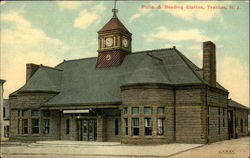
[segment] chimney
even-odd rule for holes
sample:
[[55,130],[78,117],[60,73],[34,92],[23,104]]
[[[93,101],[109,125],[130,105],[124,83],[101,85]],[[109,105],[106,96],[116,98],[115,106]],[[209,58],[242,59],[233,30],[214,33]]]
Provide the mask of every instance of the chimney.
[[203,42],[203,79],[209,83],[210,85],[215,87],[216,85],[216,47],[214,43],[210,41],[205,41],[207,42]]
[[29,80],[38,69],[40,66],[32,63],[28,63],[30,64],[26,64],[26,82]]

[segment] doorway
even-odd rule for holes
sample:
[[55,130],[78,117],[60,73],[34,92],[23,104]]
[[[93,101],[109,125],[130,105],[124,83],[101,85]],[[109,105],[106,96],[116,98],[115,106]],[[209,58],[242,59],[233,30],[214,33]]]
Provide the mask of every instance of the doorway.
[[79,120],[78,121],[78,140],[83,141],[95,141],[96,139],[96,119],[81,119]]
[[233,111],[229,110],[228,113],[228,135],[229,139],[233,138]]

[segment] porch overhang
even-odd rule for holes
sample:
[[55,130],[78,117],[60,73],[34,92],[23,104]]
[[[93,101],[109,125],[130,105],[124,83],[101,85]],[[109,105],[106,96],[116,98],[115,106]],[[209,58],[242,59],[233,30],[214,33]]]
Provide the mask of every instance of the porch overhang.
[[90,110],[88,109],[84,109],[80,110],[63,110],[63,114],[75,114],[78,113],[76,114],[85,113],[90,113]]

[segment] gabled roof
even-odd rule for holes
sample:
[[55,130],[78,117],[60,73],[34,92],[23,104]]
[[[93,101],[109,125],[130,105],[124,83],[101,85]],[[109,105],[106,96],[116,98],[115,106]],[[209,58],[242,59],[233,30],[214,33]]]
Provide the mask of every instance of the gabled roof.
[[127,29],[117,17],[113,17],[101,28],[103,29],[99,30],[99,32],[111,30],[115,30],[117,29],[122,30],[131,34]]
[[0,84],[2,84],[6,82],[6,80],[4,80],[0,79]]
[[11,95],[12,96],[22,92],[31,92],[35,91],[44,92],[60,92],[61,83],[62,75],[62,70],[57,69],[43,66],[40,66],[39,68],[34,74],[28,81],[25,85],[16,91],[9,95]]
[[80,59],[77,60],[65,61],[55,68],[63,70],[61,92],[46,103],[45,106],[66,105],[94,104],[113,103],[120,103],[122,102],[121,98],[120,87],[124,85],[139,83],[151,83],[174,84],[201,84],[203,83],[194,73],[178,54],[176,49],[162,49],[160,50],[156,50],[139,52],[128,54],[122,64],[122,65],[114,67],[96,68],[95,66],[96,62],[96,58]]
[[242,109],[249,110],[249,108],[231,99],[228,99],[228,106],[230,107]]
[[202,78],[197,70],[201,70],[190,61],[175,48],[169,48],[167,49],[151,50],[132,53],[126,56],[123,62],[120,66],[110,67],[96,68],[97,57],[65,61],[61,63],[54,68],[40,67],[38,70],[22,88],[15,92],[15,94],[23,92],[34,91],[45,91],[60,92],[57,95],[44,104],[44,106],[82,105],[103,104],[119,104],[122,102],[120,90],[121,86],[133,84],[140,84],[155,83],[171,85],[188,85],[207,84]]

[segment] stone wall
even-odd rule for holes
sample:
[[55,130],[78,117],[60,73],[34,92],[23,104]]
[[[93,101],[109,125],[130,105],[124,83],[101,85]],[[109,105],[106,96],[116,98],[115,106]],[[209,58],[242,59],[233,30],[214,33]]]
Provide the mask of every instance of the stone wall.
[[[240,137],[245,136],[248,134],[248,110],[246,110],[235,108],[234,110],[235,114],[235,118],[234,120],[238,122],[235,125],[236,129],[235,127],[235,131],[236,137]],[[242,120],[242,124],[241,122]]]
[[[23,94],[19,94],[15,96],[11,96],[10,99],[10,115],[11,113],[10,122],[10,140],[34,141],[43,139],[43,132],[41,127],[39,127],[39,134],[31,134],[31,119],[34,117],[31,117],[31,110],[40,110],[41,104],[43,103],[55,95],[56,94],[44,93],[27,93]],[[21,123],[22,119],[28,119],[28,134],[22,134],[21,129]],[[55,139],[59,138],[58,133],[56,133],[60,131],[55,131],[57,132],[53,132],[49,135],[46,135],[44,139]],[[35,118],[39,119],[39,125],[43,125],[42,118],[42,113],[43,112],[39,111],[39,116]],[[22,117],[22,110],[28,110],[27,115],[28,116]],[[51,121],[51,130],[53,126],[57,127],[57,121]],[[55,115],[50,115],[54,117],[58,116],[57,115],[56,112]]]
[[[135,87],[123,89],[122,92],[123,108],[121,118],[121,130],[122,135],[121,140],[122,143],[143,144],[154,143],[169,143],[174,141],[174,110],[173,106],[174,100],[174,91],[169,87],[158,87],[143,86],[139,87]],[[135,137],[132,133],[132,118],[139,118],[139,135]],[[163,122],[164,135],[157,135],[157,118],[161,118],[165,119]],[[145,135],[145,118],[151,118],[152,134],[150,135]],[[125,135],[125,118],[128,119],[128,135]],[[144,107],[148,107],[152,109],[152,113],[147,115],[144,111]],[[160,107],[164,107],[164,114],[158,114],[156,110]],[[139,108],[139,114],[132,114],[132,108],[137,107]],[[127,113],[124,112],[125,108],[127,108]]]
[[202,140],[201,135],[202,131],[201,122],[201,107],[199,106],[177,106],[176,109],[176,142],[181,143],[204,143],[204,140]]
[[181,87],[176,90],[176,142],[181,143],[205,143],[204,136],[203,138],[202,119],[201,120],[202,113],[203,100],[202,95],[202,87]]
[[[208,127],[209,125],[208,138],[209,139],[208,141],[209,143],[218,141],[227,139],[228,137],[228,127],[227,112],[227,108],[215,107],[211,107],[213,106],[209,107],[209,112],[208,116],[209,120]],[[223,122],[224,119],[224,124]]]
[[[78,140],[78,136],[77,125],[76,116],[72,114],[67,115],[61,114],[61,132],[60,130],[61,135],[61,139],[64,140]],[[66,132],[66,121],[69,120],[69,133]]]
[[[106,126],[104,130],[106,130],[105,133],[105,140],[108,141],[116,141],[114,142],[120,141],[121,135],[121,110],[117,109],[104,109],[102,110],[105,117],[105,124]],[[115,133],[115,119],[118,119],[118,133]]]
[[124,105],[129,105],[138,104],[145,105],[156,104],[161,105],[166,104],[170,104],[172,105],[174,101],[173,92],[174,91],[170,89],[160,88],[148,88],[140,87],[142,88],[138,88],[126,89],[122,90],[122,100]]
[[228,96],[227,92],[225,92],[221,90],[209,87],[208,88],[206,92],[207,104],[207,106],[204,112],[206,113],[207,118],[206,122],[206,126],[210,128],[209,129],[206,129],[207,133],[208,141],[206,142],[210,143],[222,140],[228,139],[228,113],[228,101],[227,103]]

